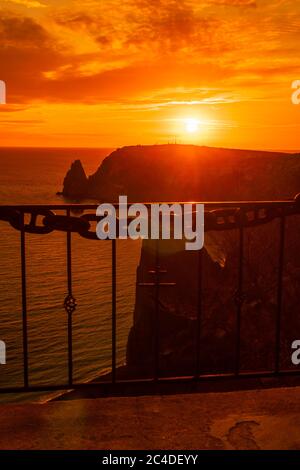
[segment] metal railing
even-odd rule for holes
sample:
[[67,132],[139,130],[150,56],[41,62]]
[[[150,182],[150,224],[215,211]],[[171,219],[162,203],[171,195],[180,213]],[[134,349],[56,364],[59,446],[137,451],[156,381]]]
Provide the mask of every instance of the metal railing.
[[[0,221],[4,221],[20,232],[21,276],[22,320],[23,355],[23,387],[0,387],[0,393],[76,389],[90,387],[92,383],[78,383],[73,380],[73,314],[76,308],[76,301],[73,295],[72,282],[72,234],[76,233],[84,238],[100,242],[93,227],[100,219],[96,214],[97,204],[54,204],[50,205],[12,205],[0,206]],[[197,315],[195,373],[188,378],[194,380],[224,376],[243,377],[277,376],[283,374],[300,373],[296,370],[284,371],[280,369],[283,274],[284,264],[286,218],[292,215],[300,214],[300,194],[294,200],[276,201],[258,201],[205,202],[205,231],[238,230],[239,235],[238,240],[238,284],[235,298],[236,304],[235,361],[233,373],[219,374],[202,374],[200,368],[202,319],[203,315],[202,294],[202,282],[205,275],[203,271],[203,250],[198,251],[198,300]],[[64,301],[64,307],[67,314],[68,356],[68,382],[60,384],[34,386],[30,384],[28,353],[27,284],[26,279],[26,234],[46,235],[54,231],[62,231],[66,233],[66,249],[67,295]],[[274,370],[245,373],[240,370],[241,334],[241,317],[244,298],[244,233],[246,228],[269,223],[276,219],[280,221],[277,292],[277,307],[275,333]],[[108,381],[109,385],[115,385],[120,382],[125,383],[134,382],[126,379],[118,381],[116,376],[117,364],[116,360],[117,340],[117,287],[116,283],[117,273],[117,250],[116,240],[105,241],[111,245],[111,335],[112,344],[111,353],[111,373]],[[158,382],[164,379],[159,377],[159,298],[160,294],[159,269],[159,243],[156,243],[156,250],[154,271],[155,277],[154,286],[156,332],[155,345],[155,369],[151,381]],[[169,377],[168,380],[179,381],[182,377]],[[64,212],[59,215],[54,211]],[[99,388],[99,383],[92,384]],[[114,204],[117,210],[119,204]],[[152,203],[146,203],[147,207]]]

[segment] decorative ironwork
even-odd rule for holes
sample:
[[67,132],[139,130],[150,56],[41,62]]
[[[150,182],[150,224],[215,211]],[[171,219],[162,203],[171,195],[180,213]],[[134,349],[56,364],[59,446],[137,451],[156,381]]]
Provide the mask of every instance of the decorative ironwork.
[[149,270],[148,273],[152,275],[155,275],[156,277],[154,282],[140,282],[136,285],[143,287],[175,287],[177,283],[173,282],[160,282],[160,275],[162,274],[166,274],[168,270],[163,269],[162,270],[160,266],[156,266],[154,270]]
[[69,314],[73,314],[77,306],[76,300],[73,296],[72,294],[68,294],[65,299],[64,302],[64,307],[67,313]]
[[[68,205],[0,206],[0,220],[7,222],[20,233],[22,316],[23,356],[23,387],[0,387],[0,393],[31,391],[63,390],[72,388],[99,387],[99,384],[81,383],[73,383],[73,334],[72,316],[78,304],[72,294],[72,254],[71,241],[72,233],[76,233],[85,239],[98,240],[94,226],[101,218],[96,215],[97,204],[70,204]],[[296,370],[283,371],[281,367],[281,327],[285,241],[286,217],[300,213],[300,193],[293,200],[257,202],[253,201],[231,202],[205,202],[205,231],[239,230],[238,253],[238,271],[237,288],[234,298],[236,305],[236,326],[235,341],[236,356],[233,377],[262,377],[300,373]],[[68,383],[34,386],[30,384],[29,375],[27,315],[27,292],[26,233],[44,235],[54,231],[66,232],[67,295],[64,301],[64,308],[68,315]],[[275,346],[274,351],[275,363],[274,370],[265,372],[257,371],[250,374],[240,370],[240,358],[242,306],[246,299],[243,280],[244,258],[244,233],[246,228],[268,223],[276,219],[279,220],[280,237],[278,263],[277,308],[275,330]],[[160,265],[159,243],[157,239],[154,269],[149,270],[149,274],[154,276],[153,282],[140,282],[138,286],[154,288],[155,315],[154,352],[154,380],[159,382],[159,348],[160,336],[159,323],[160,287],[176,287],[176,282],[161,282],[161,276],[167,273]],[[111,297],[112,315],[112,366],[111,380],[105,385],[114,386],[120,383],[116,381],[117,353],[117,261],[116,240],[112,240],[112,293]],[[198,307],[196,331],[196,349],[195,374],[193,378],[197,379],[218,377],[222,374],[204,374],[200,369],[201,343],[201,332],[203,312],[202,297],[203,291],[202,282],[205,272],[202,260],[203,250],[199,250],[198,271]],[[65,215],[55,214],[55,210],[64,211]],[[180,381],[177,376],[171,380]]]
[[[4,206],[0,207],[0,220],[9,222],[11,226],[17,230],[27,233],[38,234],[47,234],[53,232],[54,230],[67,232],[78,233],[81,237],[93,240],[98,240],[95,230],[92,229],[92,223],[101,221],[101,217],[95,214],[98,205],[84,205],[73,204],[69,205],[57,205],[49,207],[45,206]],[[209,202],[205,203],[205,220],[204,227],[205,231],[219,231],[230,230],[244,227],[246,228],[265,224],[277,218],[284,217],[296,214],[300,214],[300,193],[293,200],[287,201],[275,201],[257,202],[253,201],[231,202]],[[60,210],[67,210],[77,212],[85,210],[94,210],[94,213],[87,213],[79,216],[71,215],[59,215],[54,212],[55,209]],[[24,214],[24,221],[29,216],[29,223],[22,223]],[[116,208],[119,204],[115,204]],[[152,204],[145,204],[149,206]]]

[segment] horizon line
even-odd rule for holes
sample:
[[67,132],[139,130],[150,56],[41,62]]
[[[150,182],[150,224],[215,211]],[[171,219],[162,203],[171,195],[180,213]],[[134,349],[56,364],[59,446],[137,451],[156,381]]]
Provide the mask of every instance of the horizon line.
[[251,148],[247,147],[243,148],[227,147],[223,147],[204,145],[190,144],[168,143],[164,143],[160,144],[134,144],[118,146],[101,146],[97,147],[73,146],[13,146],[0,146],[0,151],[6,149],[29,149],[62,150],[112,150],[112,151],[123,148],[127,147],[148,146],[175,146],[181,145],[185,146],[206,147],[211,148],[232,150],[253,151],[257,151],[275,153],[300,153],[300,149],[275,149],[265,148],[267,149],[259,148]]

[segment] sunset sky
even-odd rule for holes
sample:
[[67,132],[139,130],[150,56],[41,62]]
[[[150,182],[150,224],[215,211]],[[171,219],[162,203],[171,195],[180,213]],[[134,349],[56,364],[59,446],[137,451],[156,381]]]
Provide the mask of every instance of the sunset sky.
[[175,142],[243,148],[276,149],[300,149],[300,107],[291,103],[291,83],[300,77],[300,0],[85,0],[0,0],[0,78],[7,83],[7,105],[0,105],[0,146],[49,146],[115,147],[124,145]]

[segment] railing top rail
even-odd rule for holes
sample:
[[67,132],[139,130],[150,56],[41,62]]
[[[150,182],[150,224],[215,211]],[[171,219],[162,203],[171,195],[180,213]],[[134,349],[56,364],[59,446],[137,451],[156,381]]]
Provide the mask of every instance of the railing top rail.
[[[203,204],[211,209],[215,208],[234,207],[240,206],[241,207],[265,206],[269,206],[278,207],[291,205],[295,203],[299,203],[299,198],[293,198],[295,199],[281,200],[256,200],[224,201],[154,201],[150,202],[136,201],[129,201],[128,204],[141,203],[147,206],[151,206],[154,204],[166,204],[170,205],[175,204]],[[101,203],[110,203],[115,207],[119,207],[120,203],[112,201],[100,201],[97,203],[77,203],[51,204],[0,204],[0,208],[20,210],[37,209],[54,209],[58,210],[77,209],[96,210]]]
[[[30,233],[41,234],[47,234],[55,230],[70,232],[77,232],[83,237],[91,239],[98,239],[93,226],[93,222],[98,221],[100,216],[96,215],[98,205],[89,203],[79,203],[77,204],[44,204],[4,205],[0,205],[0,220],[8,222],[16,229]],[[159,204],[171,205],[176,204],[182,205],[188,203],[194,205],[198,203],[204,204],[205,208],[205,231],[216,230],[225,230],[246,227],[250,227],[267,223],[277,218],[283,217],[291,215],[300,214],[300,197],[298,194],[294,199],[277,201],[209,201],[159,202]],[[158,202],[142,202],[148,209],[154,204],[158,204]],[[116,209],[123,205],[118,202],[111,203]],[[94,213],[81,214],[86,210],[93,211]],[[44,218],[38,224],[39,216]],[[54,211],[59,211],[64,211],[63,215]],[[27,222],[29,214],[31,221]]]

